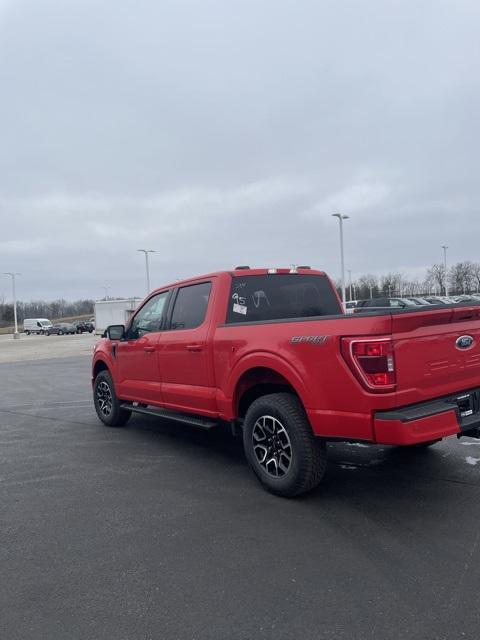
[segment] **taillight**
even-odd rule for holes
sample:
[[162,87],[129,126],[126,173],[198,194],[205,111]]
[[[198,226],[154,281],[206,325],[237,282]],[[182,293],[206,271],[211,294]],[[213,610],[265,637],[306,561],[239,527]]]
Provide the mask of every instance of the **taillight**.
[[391,338],[366,339],[358,338],[342,338],[342,354],[353,372],[360,381],[370,390],[382,392],[394,391],[396,384],[395,365],[393,345]]

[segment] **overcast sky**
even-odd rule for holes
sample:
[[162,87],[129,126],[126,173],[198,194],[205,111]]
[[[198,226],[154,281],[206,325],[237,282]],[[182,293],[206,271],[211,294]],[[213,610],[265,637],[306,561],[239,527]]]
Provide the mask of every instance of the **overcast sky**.
[[[476,0],[291,0],[0,0],[0,271],[21,271],[17,290],[20,299],[102,297],[105,284],[115,296],[145,295],[144,261],[137,248],[156,249],[151,258],[152,287],[180,278],[243,264],[259,266],[309,264],[339,275],[338,221],[330,216],[338,209],[352,217],[345,224],[346,267],[356,274],[408,269],[413,275],[442,258],[441,244],[449,244],[449,261],[480,260],[480,3]],[[0,293],[10,297],[10,282],[1,276]]]

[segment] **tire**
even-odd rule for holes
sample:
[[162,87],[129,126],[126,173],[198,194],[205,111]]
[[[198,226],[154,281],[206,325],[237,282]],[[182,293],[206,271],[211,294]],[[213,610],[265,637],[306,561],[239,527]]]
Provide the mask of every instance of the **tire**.
[[50,334],[50,332],[49,331],[45,331],[44,334],[45,336],[49,336]]
[[275,393],[260,397],[252,403],[247,412],[243,427],[244,448],[247,461],[260,482],[271,493],[285,497],[295,497],[310,491],[320,483],[326,470],[327,455],[325,442],[314,437],[304,409],[296,396],[288,393]]
[[131,416],[131,411],[120,408],[120,402],[116,395],[113,382],[111,375],[106,369],[99,373],[95,379],[93,390],[94,402],[95,409],[99,418],[106,426],[117,427],[125,425]]
[[46,333],[42,330],[38,333],[40,333],[40,335],[44,335]]
[[29,336],[30,334],[30,332],[29,331],[25,331],[25,335]]
[[59,336],[63,335],[63,333],[64,333],[61,329],[58,333]]

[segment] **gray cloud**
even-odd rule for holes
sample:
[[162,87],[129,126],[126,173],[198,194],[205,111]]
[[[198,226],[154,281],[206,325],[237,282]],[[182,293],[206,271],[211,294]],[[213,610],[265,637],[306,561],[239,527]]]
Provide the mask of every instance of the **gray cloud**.
[[151,281],[158,285],[177,278],[242,263],[261,265],[311,264],[338,275],[338,229],[330,214],[339,208],[352,216],[346,225],[347,266],[355,273],[404,269],[416,274],[441,257],[440,244],[450,244],[450,260],[480,259],[477,239],[480,231],[478,174],[479,122],[480,5],[472,1],[399,2],[237,1],[66,1],[0,0],[0,234],[0,270],[22,271],[19,293],[22,298],[100,296],[106,283],[114,295],[143,294],[143,257],[135,252],[138,247],[154,248]]

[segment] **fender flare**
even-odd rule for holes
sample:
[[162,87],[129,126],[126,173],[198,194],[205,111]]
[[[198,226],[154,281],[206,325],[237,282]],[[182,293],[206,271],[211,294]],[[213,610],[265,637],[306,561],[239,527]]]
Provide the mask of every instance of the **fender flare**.
[[277,373],[287,380],[299,397],[304,407],[308,406],[307,402],[308,392],[300,374],[290,362],[274,353],[266,351],[262,352],[257,352],[245,355],[236,363],[230,373],[225,386],[225,400],[228,406],[230,415],[234,416],[236,412],[235,401],[235,391],[240,378],[247,372],[252,369],[259,368],[267,368]]
[[94,372],[97,365],[100,362],[104,363],[107,370],[111,373],[113,373],[113,364],[110,359],[105,352],[99,352],[98,355],[96,353],[92,363],[92,383],[94,382],[95,376]]

